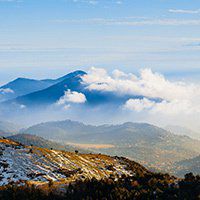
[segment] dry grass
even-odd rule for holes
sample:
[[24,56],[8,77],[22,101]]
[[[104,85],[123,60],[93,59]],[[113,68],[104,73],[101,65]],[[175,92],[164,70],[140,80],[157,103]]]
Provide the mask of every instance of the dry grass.
[[8,139],[0,139],[0,143],[2,143],[10,145],[15,145],[16,146],[20,144],[16,142]]
[[74,143],[67,143],[67,144],[78,148],[87,149],[103,149],[114,148],[115,146],[111,144],[88,144]]
[[[120,160],[106,155],[96,154],[84,154],[53,150],[46,149],[33,146],[23,146],[19,149],[14,147],[15,145],[18,146],[19,144],[10,140],[2,139],[0,143],[12,145],[4,151],[2,159],[7,159],[8,157],[11,163],[8,170],[13,171],[20,169],[13,175],[23,172],[23,177],[25,177],[29,174],[39,177],[37,179],[29,178],[26,182],[27,184],[34,185],[41,188],[47,189],[50,180],[52,180],[55,187],[64,185],[68,184],[77,180],[83,180],[87,178],[92,179],[93,177],[99,180],[109,177],[111,174],[117,177],[122,174],[127,175],[131,173],[129,170],[125,170],[126,166]],[[91,144],[88,146],[95,148],[113,148],[113,145],[96,145],[98,144],[91,145]],[[5,177],[12,176],[8,174],[5,174]],[[22,179],[22,181],[26,179]]]

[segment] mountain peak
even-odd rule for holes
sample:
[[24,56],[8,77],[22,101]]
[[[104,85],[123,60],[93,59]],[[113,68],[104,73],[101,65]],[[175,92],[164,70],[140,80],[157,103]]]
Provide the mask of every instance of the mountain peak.
[[13,81],[21,81],[25,80],[25,81],[29,80],[33,80],[35,79],[31,79],[22,77],[19,77]]
[[87,73],[81,70],[78,70],[74,71],[70,73],[68,73],[68,74],[57,79],[55,80],[58,82],[60,82],[68,78],[79,76],[83,76],[83,75],[87,74]]

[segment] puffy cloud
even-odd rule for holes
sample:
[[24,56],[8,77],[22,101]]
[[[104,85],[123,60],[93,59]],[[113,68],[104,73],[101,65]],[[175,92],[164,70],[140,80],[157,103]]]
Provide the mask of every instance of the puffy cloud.
[[151,101],[146,98],[142,98],[144,99],[130,99],[125,103],[124,107],[130,110],[137,111],[139,112],[145,110],[143,109],[148,109],[152,108],[155,104],[155,102]]
[[117,70],[115,70],[112,72],[113,78],[118,79],[125,79],[123,80],[128,79],[135,80],[138,78],[134,75],[130,73],[128,74],[127,74],[121,71],[116,69]]
[[190,102],[186,100],[181,100],[183,101],[176,100],[168,102],[169,101],[164,100],[160,102],[156,102],[148,99],[146,98],[142,98],[144,99],[130,99],[125,103],[123,107],[126,109],[133,111],[141,112],[142,111],[147,111],[151,114],[157,114],[172,115],[185,114],[189,115],[195,112],[196,113],[200,113],[200,107],[198,106],[192,106]]
[[8,88],[1,88],[0,91],[1,94],[5,94],[12,93],[13,95],[14,91],[12,89]]
[[139,78],[133,74],[126,74],[118,70],[113,72],[113,75],[111,76],[103,69],[98,69],[93,67],[88,73],[82,77],[83,82],[87,87],[90,90],[106,91],[110,91],[115,92],[122,95],[140,95],[152,98],[160,98],[168,100],[172,100],[177,98],[179,99],[183,97],[191,94],[199,88],[199,86],[192,85],[188,85],[182,82],[171,82],[162,75],[157,73],[153,73],[150,69],[145,69],[141,70]]
[[[161,74],[152,72],[151,69],[145,69],[141,70],[139,77],[131,73],[127,74],[118,70],[113,71],[113,72],[110,76],[105,69],[98,69],[93,67],[88,73],[82,77],[83,82],[89,90],[107,91],[113,92],[119,95],[128,95],[132,96],[139,95],[145,97],[142,99],[130,99],[124,104],[124,108],[135,111],[139,112],[145,110],[152,114],[161,113],[167,115],[173,115],[184,114],[186,115],[196,113],[200,113],[200,85],[198,84],[182,82],[175,81],[171,81],[167,79]],[[151,99],[159,99],[159,101],[149,100]]]
[[68,109],[69,108],[68,103],[85,103],[87,101],[85,95],[83,93],[79,93],[75,91],[68,90],[66,91],[65,92],[64,96],[63,96],[58,100],[57,105],[63,105],[67,106],[66,108]]

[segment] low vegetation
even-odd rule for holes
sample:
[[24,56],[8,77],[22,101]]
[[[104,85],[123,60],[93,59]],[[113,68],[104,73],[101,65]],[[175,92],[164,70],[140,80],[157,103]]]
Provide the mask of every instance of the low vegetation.
[[62,191],[58,191],[53,188],[53,183],[49,184],[49,187],[47,191],[42,190],[37,188],[33,186],[31,187],[26,185],[24,186],[9,185],[5,187],[0,189],[0,199],[13,200],[13,199],[18,200],[77,200],[81,199],[90,200],[95,200],[99,199],[106,200],[126,200],[149,199],[184,200],[198,200],[200,197],[200,176],[193,176],[193,174],[187,174],[184,179],[177,182],[172,181],[169,175],[159,174],[138,174],[134,177],[123,177],[115,181],[112,177],[106,179],[100,180],[93,178],[82,181],[80,180],[66,186]]
[[163,173],[153,173],[138,163],[122,157],[112,157],[100,154],[83,154],[77,150],[73,153],[30,146],[26,146],[20,143],[7,139],[0,139],[0,153],[0,199],[13,200],[89,200],[95,200],[99,199],[106,200],[139,200],[154,199],[196,200],[200,199],[200,176],[195,176],[191,173],[186,174],[184,178],[180,179]]

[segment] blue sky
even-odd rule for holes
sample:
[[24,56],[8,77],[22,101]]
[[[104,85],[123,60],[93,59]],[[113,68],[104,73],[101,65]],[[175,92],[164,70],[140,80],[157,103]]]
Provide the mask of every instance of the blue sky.
[[147,67],[173,78],[185,78],[189,80],[198,80],[200,72],[200,0],[86,0],[0,0],[0,83],[6,82],[19,76],[23,76],[36,78],[51,77],[56,77],[65,74],[71,70],[78,69],[88,70],[92,66],[103,67],[110,71],[116,68],[128,72],[137,72],[139,69]]

